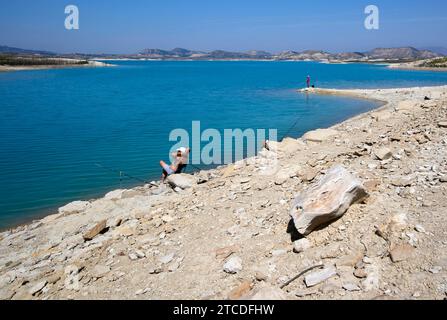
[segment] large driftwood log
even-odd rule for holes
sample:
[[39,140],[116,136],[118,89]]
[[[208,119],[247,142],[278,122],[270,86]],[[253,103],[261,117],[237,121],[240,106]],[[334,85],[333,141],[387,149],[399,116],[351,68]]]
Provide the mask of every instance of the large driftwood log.
[[339,218],[345,213],[352,204],[362,200],[367,196],[367,192],[360,181],[341,166],[336,166],[329,170],[325,175],[306,190],[301,193],[295,200],[290,213],[298,232],[303,235],[307,235],[319,227]]

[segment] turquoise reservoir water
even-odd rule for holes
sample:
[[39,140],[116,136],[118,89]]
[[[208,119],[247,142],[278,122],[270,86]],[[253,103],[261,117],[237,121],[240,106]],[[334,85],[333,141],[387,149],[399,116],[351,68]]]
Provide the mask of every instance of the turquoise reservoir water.
[[[287,62],[116,62],[119,67],[111,68],[49,70],[0,73],[0,229],[47,214],[69,201],[94,198],[121,186],[118,175],[98,167],[97,163],[124,171],[131,175],[147,179],[158,179],[160,171],[158,165],[160,159],[168,160],[167,154],[173,143],[168,140],[171,129],[182,128],[190,131],[192,120],[200,120],[202,129],[247,128],[277,129],[280,137],[287,132],[295,121],[300,120],[288,135],[299,138],[306,131],[319,127],[326,127],[376,107],[375,103],[363,100],[324,96],[308,96],[295,92],[296,88],[303,87],[306,75],[310,74],[318,87],[355,88],[399,87],[447,84],[447,73],[401,71],[391,70],[378,66],[357,64],[345,65]],[[137,181],[123,179],[121,187],[135,186]]]

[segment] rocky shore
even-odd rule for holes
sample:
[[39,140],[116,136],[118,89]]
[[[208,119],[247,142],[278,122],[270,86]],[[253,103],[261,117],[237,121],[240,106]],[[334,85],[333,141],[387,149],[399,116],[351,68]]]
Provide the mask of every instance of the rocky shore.
[[[59,209],[58,213],[27,225],[0,234],[0,299],[290,299],[445,299],[447,292],[447,201],[447,86],[442,87],[374,90],[303,90],[310,94],[350,95],[383,101],[381,108],[348,120],[331,128],[309,132],[300,139],[287,138],[280,143],[270,143],[257,157],[191,176],[183,175],[171,177],[169,186],[146,185],[129,190],[116,190],[97,200],[75,202]],[[325,212],[334,215],[323,225],[312,214]],[[306,236],[298,235],[297,228]]]

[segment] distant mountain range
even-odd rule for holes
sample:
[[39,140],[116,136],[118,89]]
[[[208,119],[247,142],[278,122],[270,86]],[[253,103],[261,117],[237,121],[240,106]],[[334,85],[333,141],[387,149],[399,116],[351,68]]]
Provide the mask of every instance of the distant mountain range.
[[208,52],[193,51],[177,48],[171,51],[156,49],[147,49],[143,50],[137,55],[139,58],[154,59],[184,59],[207,60],[211,59],[222,60],[233,60],[237,59],[248,60],[252,59],[275,60],[317,61],[410,61],[435,58],[441,56],[442,54],[427,50],[421,50],[411,47],[405,47],[401,48],[379,48],[366,52],[357,52],[337,53],[335,54],[323,51],[309,50],[300,52],[294,51],[286,51],[275,54],[264,51],[232,52],[219,50]]
[[427,47],[423,48],[420,48],[420,50],[426,50],[431,51],[437,53],[441,55],[447,56],[447,48],[445,47]]
[[329,53],[329,52],[313,50],[299,51],[286,51],[278,53],[271,53],[264,51],[235,52],[218,50],[208,52],[202,51],[196,51],[180,48],[176,48],[172,50],[152,49],[145,49],[136,54],[102,54],[98,55],[77,53],[69,54],[57,54],[52,52],[44,51],[29,50],[4,46],[0,46],[0,53],[7,54],[32,55],[53,56],[72,58],[82,58],[89,59],[96,58],[103,59],[107,58],[116,59],[120,58],[133,59],[185,60],[274,60],[313,61],[338,62],[376,62],[380,61],[393,62],[414,61],[435,58],[447,54],[440,47],[435,50],[417,49],[412,47],[390,48],[379,48],[366,52]]

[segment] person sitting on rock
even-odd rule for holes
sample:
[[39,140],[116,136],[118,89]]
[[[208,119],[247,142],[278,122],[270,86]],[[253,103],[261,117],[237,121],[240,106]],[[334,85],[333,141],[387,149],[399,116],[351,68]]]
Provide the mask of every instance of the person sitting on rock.
[[166,179],[169,175],[181,173],[187,165],[189,153],[190,153],[190,148],[185,148],[184,147],[177,149],[176,153],[172,153],[172,156],[174,159],[171,165],[169,167],[164,161],[160,161],[160,165],[163,169],[161,180],[162,183],[164,183]]

